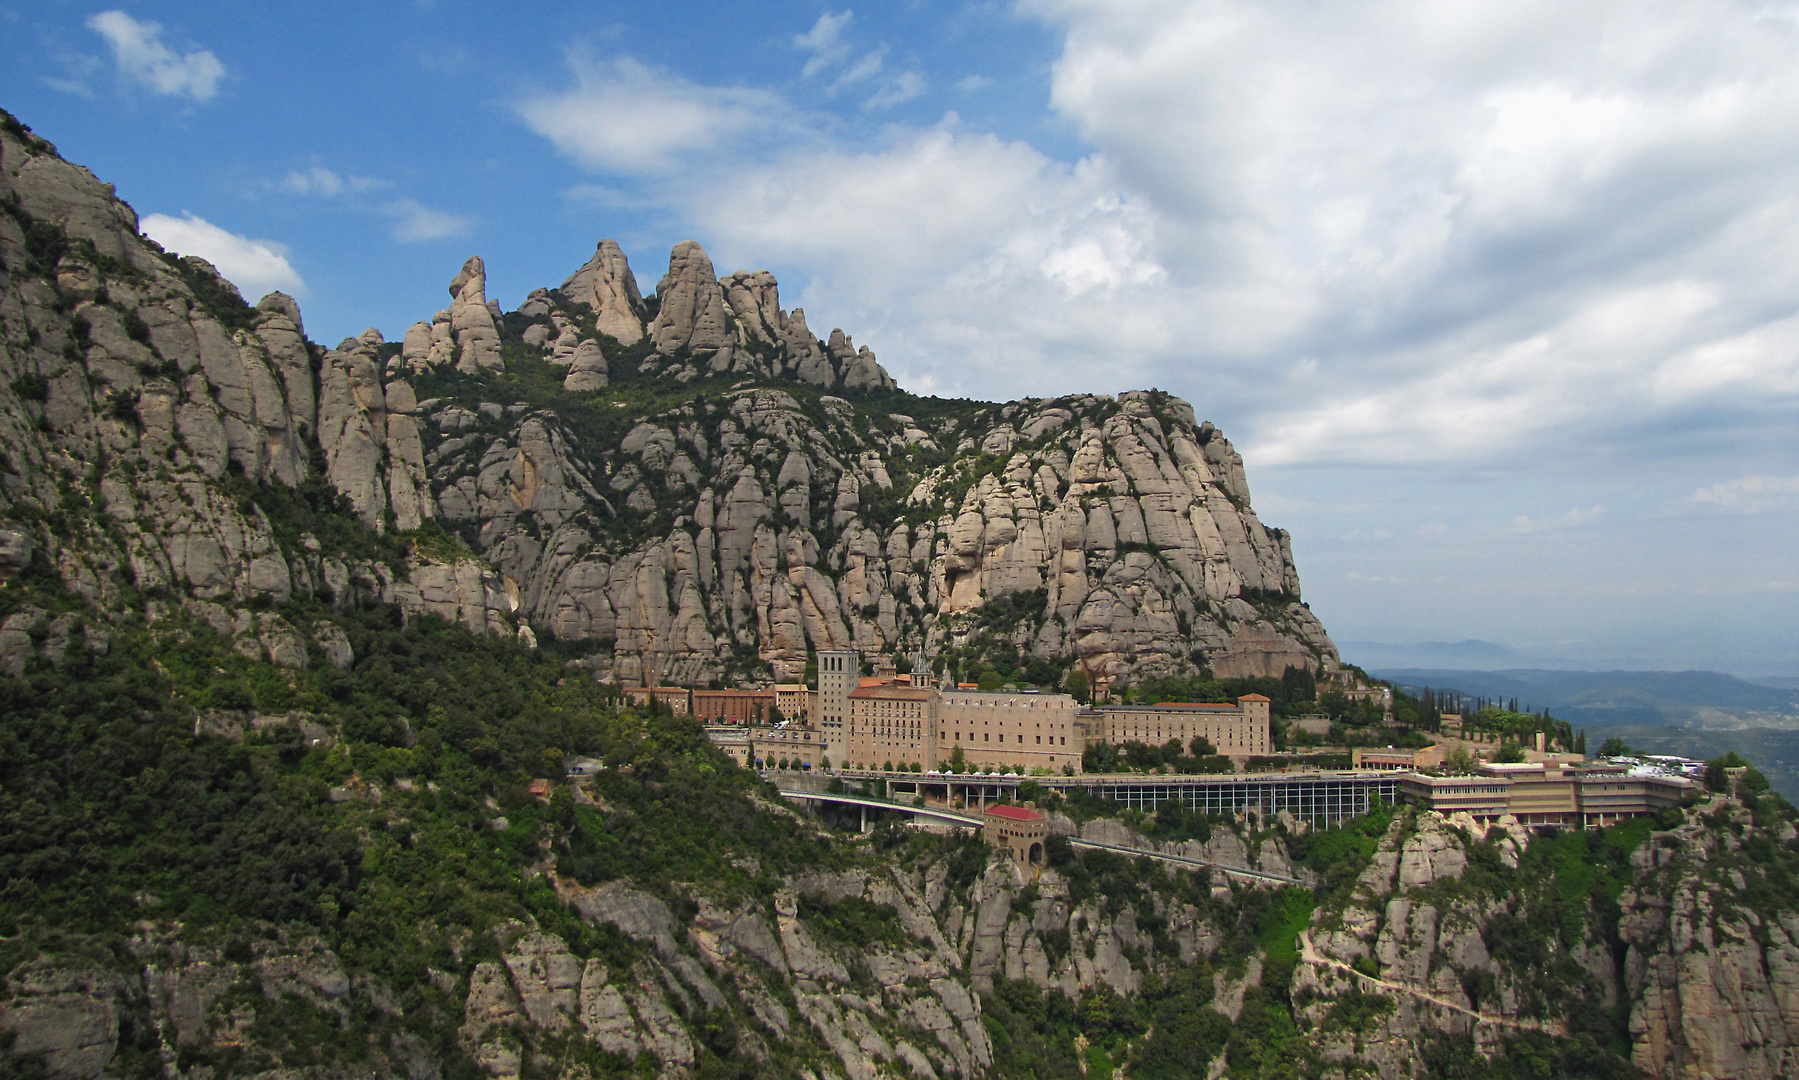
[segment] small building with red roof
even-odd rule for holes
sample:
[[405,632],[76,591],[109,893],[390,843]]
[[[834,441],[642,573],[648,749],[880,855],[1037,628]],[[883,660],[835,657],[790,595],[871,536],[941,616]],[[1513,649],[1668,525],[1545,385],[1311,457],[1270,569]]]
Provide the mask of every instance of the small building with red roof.
[[1023,806],[1003,805],[989,806],[984,812],[983,838],[989,845],[1006,851],[1012,860],[1022,865],[1041,867],[1046,864],[1045,846],[1048,834],[1047,817],[1029,804]]

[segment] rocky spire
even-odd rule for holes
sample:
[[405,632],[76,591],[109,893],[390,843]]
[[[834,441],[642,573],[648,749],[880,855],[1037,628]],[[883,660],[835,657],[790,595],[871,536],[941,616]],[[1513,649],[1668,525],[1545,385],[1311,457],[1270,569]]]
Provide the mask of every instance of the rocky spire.
[[741,333],[745,340],[755,339],[774,344],[781,342],[787,319],[779,306],[778,285],[771,272],[764,270],[753,272],[739,271],[720,281],[728,303],[738,320]]
[[467,373],[490,369],[503,369],[499,338],[485,294],[484,264],[479,256],[468,259],[448,288],[453,301],[448,311],[450,328],[461,351],[457,366],[459,371]]
[[658,286],[659,312],[649,332],[658,351],[668,355],[686,346],[695,352],[717,350],[726,343],[727,328],[725,295],[708,256],[696,241],[682,241],[671,252],[669,270]]
[[643,317],[646,309],[638,286],[625,255],[615,240],[602,239],[588,262],[562,283],[560,290],[569,300],[590,304],[596,313],[596,329],[627,345],[635,343],[644,336]]

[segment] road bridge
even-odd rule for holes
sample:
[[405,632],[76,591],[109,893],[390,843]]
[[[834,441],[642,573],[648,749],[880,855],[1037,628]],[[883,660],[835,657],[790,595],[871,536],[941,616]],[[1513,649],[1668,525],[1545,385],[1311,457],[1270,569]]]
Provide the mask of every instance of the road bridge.
[[[892,795],[904,798],[923,796],[932,802],[974,810],[999,801],[1016,800],[1018,788],[1027,781],[1042,790],[1107,800],[1150,814],[1164,801],[1175,800],[1193,812],[1226,817],[1253,814],[1269,821],[1283,814],[1317,828],[1337,827],[1368,812],[1375,797],[1390,805],[1398,801],[1400,770],[1290,771],[1249,774],[1092,774],[1033,777],[1014,775],[885,772],[862,770],[838,770],[836,778],[854,782],[882,781]],[[822,788],[830,778],[814,774],[782,778],[783,782]]]
[[[867,831],[866,811],[871,808],[910,815],[970,828],[981,828],[985,824],[982,818],[937,807],[902,804],[858,795],[807,790],[798,786],[790,787],[777,785],[783,796],[793,800],[859,807],[862,811],[861,829]],[[1244,868],[1203,859],[1068,837],[1071,847],[1104,851],[1180,865],[1213,869],[1235,877],[1293,885],[1310,886],[1310,882],[1297,878]]]
[[863,827],[866,832],[866,810],[870,808],[904,813],[971,828],[981,828],[984,823],[980,817],[937,807],[911,805],[851,794],[819,792],[777,785],[783,796],[793,800],[830,803],[838,805],[856,806],[863,809]]

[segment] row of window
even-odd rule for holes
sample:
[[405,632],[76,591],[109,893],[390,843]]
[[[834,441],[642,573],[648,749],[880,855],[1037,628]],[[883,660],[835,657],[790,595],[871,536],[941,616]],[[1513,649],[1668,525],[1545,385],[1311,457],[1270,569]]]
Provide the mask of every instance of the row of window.
[[[941,732],[939,738],[943,741],[953,741],[956,745],[960,744],[961,732]],[[1035,738],[1036,745],[1043,745],[1044,737],[1038,734]],[[1021,734],[1016,736],[1015,741],[1022,745],[1025,740],[1025,736]],[[997,741],[1003,744],[1006,740],[1005,733],[999,733]],[[990,741],[990,733],[982,733],[981,742]],[[1051,735],[1049,745],[1058,745],[1056,736]],[[1067,746],[1067,740],[1066,736],[1061,736],[1059,745]],[[969,735],[972,744],[975,733],[971,731]]]

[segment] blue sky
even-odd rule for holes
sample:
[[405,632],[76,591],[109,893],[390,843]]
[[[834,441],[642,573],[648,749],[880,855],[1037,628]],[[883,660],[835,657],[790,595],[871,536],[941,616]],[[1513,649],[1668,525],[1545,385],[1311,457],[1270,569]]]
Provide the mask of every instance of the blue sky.
[[1370,2],[1333,4],[1072,0],[860,6],[387,3],[312,5],[298,14],[252,4],[0,3],[0,102],[118,189],[166,245],[211,256],[253,296],[278,285],[299,295],[311,335],[329,344],[373,324],[392,337],[445,304],[444,286],[469,253],[486,258],[491,294],[509,306],[580,265],[603,235],[619,239],[647,290],[676,240],[700,239],[721,270],[769,268],[819,331],[841,325],[913,390],[994,398],[1159,386],[1185,396],[1244,450],[1262,517],[1291,530],[1309,600],[1340,641],[1492,640],[1593,666],[1707,667],[1747,674],[1799,674],[1799,8],[1774,2]]

